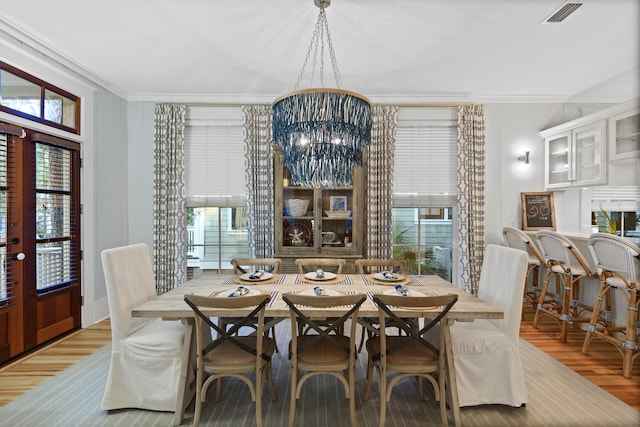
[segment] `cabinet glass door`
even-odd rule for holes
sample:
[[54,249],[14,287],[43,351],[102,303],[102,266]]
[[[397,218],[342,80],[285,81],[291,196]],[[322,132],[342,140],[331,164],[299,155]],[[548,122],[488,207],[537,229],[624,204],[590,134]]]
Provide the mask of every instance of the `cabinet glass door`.
[[575,184],[599,183],[604,182],[604,163],[605,163],[603,146],[605,125],[603,121],[594,124],[581,127],[574,130],[574,139],[575,149],[573,168],[573,180]]
[[626,158],[631,158],[640,156],[640,112],[634,111],[625,113],[612,118],[610,124],[610,154],[611,160],[616,160]]
[[547,159],[548,163],[547,172],[547,187],[554,186],[563,186],[570,182],[571,178],[570,173],[571,156],[570,147],[570,133],[567,133],[547,139]]

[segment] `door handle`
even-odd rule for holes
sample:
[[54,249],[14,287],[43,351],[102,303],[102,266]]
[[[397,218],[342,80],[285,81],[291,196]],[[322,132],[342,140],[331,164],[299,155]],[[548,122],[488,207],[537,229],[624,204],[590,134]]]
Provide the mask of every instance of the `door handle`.
[[21,252],[22,253],[17,253],[13,254],[12,258],[15,260],[20,261],[24,260],[25,258],[25,254]]

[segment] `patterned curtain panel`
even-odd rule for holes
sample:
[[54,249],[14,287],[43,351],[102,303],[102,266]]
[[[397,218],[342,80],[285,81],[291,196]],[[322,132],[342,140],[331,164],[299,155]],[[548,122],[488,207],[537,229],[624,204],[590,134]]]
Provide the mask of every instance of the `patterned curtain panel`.
[[365,258],[392,258],[392,215],[395,137],[398,107],[394,106],[372,106],[372,124],[371,143],[366,151],[365,162],[367,175],[365,193],[364,254]]
[[471,106],[459,106],[458,111],[458,144],[457,151],[458,173],[458,216],[460,243],[460,267],[461,287],[477,296],[478,287],[484,248],[484,155],[484,118],[482,105],[473,105]]
[[154,157],[154,232],[153,255],[157,293],[161,294],[170,290],[186,280],[186,195],[184,165],[184,135],[186,106],[170,104],[157,104],[155,108]]
[[274,198],[273,175],[273,153],[271,141],[271,130],[272,110],[271,106],[263,106],[258,105],[243,107],[245,122],[245,159],[247,182],[249,247],[249,253],[251,257],[265,258],[272,257],[274,253]]

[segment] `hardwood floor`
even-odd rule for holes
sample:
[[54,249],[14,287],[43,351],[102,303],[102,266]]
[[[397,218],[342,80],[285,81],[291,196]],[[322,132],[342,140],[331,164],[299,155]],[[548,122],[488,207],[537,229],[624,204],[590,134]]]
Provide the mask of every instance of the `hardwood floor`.
[[579,328],[568,327],[567,343],[559,343],[559,325],[553,320],[548,317],[541,317],[538,329],[532,327],[533,311],[526,310],[524,319],[521,324],[520,336],[530,343],[570,368],[582,376],[636,409],[640,412],[640,355],[634,360],[632,379],[622,377],[622,358],[618,350],[612,345],[607,343],[600,339],[593,339],[591,343],[588,357],[581,353],[585,332]]
[[[568,340],[565,344],[558,342],[559,328],[553,320],[542,320],[539,329],[534,329],[531,324],[532,312],[526,312],[521,327],[521,337],[595,384],[612,394],[636,409],[640,412],[640,361],[634,362],[633,379],[627,379],[622,376],[621,358],[618,351],[611,345],[598,340],[593,340],[589,356],[583,356],[580,351],[585,332],[569,327]],[[0,369],[0,408],[110,342],[110,322],[106,320],[88,328],[76,332],[59,341],[22,358]]]
[[107,319],[88,328],[77,331],[48,346],[40,349],[0,368],[0,407],[4,406],[31,389],[39,385],[110,342],[111,338],[110,321]]

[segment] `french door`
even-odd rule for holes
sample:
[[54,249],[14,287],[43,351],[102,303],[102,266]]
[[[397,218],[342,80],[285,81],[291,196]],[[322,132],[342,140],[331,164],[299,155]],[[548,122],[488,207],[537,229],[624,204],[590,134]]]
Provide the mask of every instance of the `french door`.
[[80,229],[80,147],[77,143],[0,122],[0,364],[18,355],[80,326],[81,300],[80,265],[81,258]]

